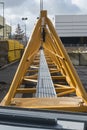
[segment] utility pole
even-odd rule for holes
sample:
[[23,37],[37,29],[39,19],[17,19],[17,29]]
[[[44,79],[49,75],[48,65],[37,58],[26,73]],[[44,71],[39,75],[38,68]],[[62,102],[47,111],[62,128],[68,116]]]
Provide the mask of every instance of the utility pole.
[[0,2],[1,5],[2,3],[3,7],[3,41],[4,39],[4,24],[5,26],[4,19],[4,2]]
[[43,10],[43,0],[40,0],[40,11]]

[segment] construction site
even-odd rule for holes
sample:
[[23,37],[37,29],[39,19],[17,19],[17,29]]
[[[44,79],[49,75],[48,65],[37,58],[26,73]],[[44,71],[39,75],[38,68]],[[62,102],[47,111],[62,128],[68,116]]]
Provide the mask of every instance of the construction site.
[[[26,47],[20,42],[16,40],[1,40],[0,43],[1,56],[4,54],[3,58],[1,57],[0,70],[0,126],[2,130],[4,130],[7,125],[9,129],[16,129],[15,126],[19,129],[39,130],[49,129],[56,130],[86,130],[87,128],[87,69],[87,55],[86,40],[86,36],[87,35],[83,36],[84,32],[83,26],[84,20],[81,22],[78,21],[84,16],[76,16],[78,17],[72,16],[74,20],[68,18],[72,17],[66,15],[67,19],[63,18],[66,16],[56,16],[55,27],[52,22],[48,16],[47,10],[43,10],[43,1],[41,0],[40,16],[35,24],[33,32],[27,43]],[[76,27],[78,22],[82,24]],[[73,30],[71,27],[73,23]],[[72,39],[69,45],[70,39]],[[81,25],[81,30],[79,29]],[[59,27],[59,32],[57,31]],[[86,17],[85,20],[86,22]],[[68,20],[69,19],[69,23]]]

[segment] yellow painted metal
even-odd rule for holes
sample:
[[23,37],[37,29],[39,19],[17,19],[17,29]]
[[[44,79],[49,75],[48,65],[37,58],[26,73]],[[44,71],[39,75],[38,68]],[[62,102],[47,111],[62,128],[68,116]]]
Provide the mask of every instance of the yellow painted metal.
[[[38,52],[38,50],[40,47],[40,19],[37,23],[32,35],[31,39],[27,45],[24,52],[23,56],[17,70],[14,78],[9,91],[3,100],[1,104],[4,105],[9,105],[11,102],[11,98],[13,98],[15,94],[17,88],[18,88],[22,81],[24,75],[26,71],[33,61],[37,52]],[[28,57],[31,57],[29,60],[29,62],[27,61]],[[36,45],[37,43],[37,47]],[[30,56],[32,55],[32,57]],[[33,53],[33,56],[32,54]]]
[[24,78],[24,81],[27,82],[28,81],[29,82],[33,82],[37,83],[37,80],[33,79],[30,79]]
[[[73,91],[75,91],[75,89],[70,87],[62,88],[61,87],[57,87],[56,89],[55,87],[56,93],[59,93],[60,95],[60,92]],[[59,96],[59,95],[58,94],[58,96]]]
[[[21,43],[15,40],[2,40],[4,41],[0,41],[0,51],[2,51],[2,54],[1,52],[0,57],[4,57],[5,61],[6,62],[8,62],[6,63],[10,62],[20,59],[24,49],[24,45]],[[3,65],[4,65],[4,64],[3,63]]]
[[72,89],[73,90],[68,90],[60,93],[56,95],[59,96],[57,97],[62,96],[73,93],[74,92],[76,91]]
[[9,50],[8,55],[9,62],[16,60],[15,59],[14,51],[10,51]]
[[13,51],[8,51],[8,58],[9,62],[11,62],[21,58],[21,50],[11,50]]
[[52,79],[57,80],[66,80],[66,77],[64,76],[52,76]]
[[[47,11],[41,11],[41,14],[39,20],[38,20],[33,32],[32,36],[29,41],[25,49],[25,51],[22,58],[14,78],[12,83],[10,89],[4,99],[2,100],[1,105],[4,106],[9,106],[13,105],[18,107],[29,108],[51,109],[56,110],[77,111],[87,112],[87,95],[85,90],[73,66],[61,41],[56,32],[54,27],[50,20],[47,16]],[[38,77],[39,62],[40,56],[39,52],[40,48],[44,48],[43,49],[45,56],[51,75],[54,84],[54,88],[58,97],[54,98],[36,98],[35,95],[37,87]],[[28,97],[29,98],[16,98],[15,94],[19,94],[17,93],[22,93],[26,94],[30,93],[32,94],[32,98]],[[45,35],[42,35],[44,31]],[[31,89],[31,85],[33,86]],[[28,85],[25,84],[29,83],[28,84]]]
[[14,106],[12,105],[22,108],[29,108],[44,109],[58,110],[71,111],[76,111],[81,112],[79,111],[86,112],[87,112],[87,106],[84,105],[83,107],[82,103],[83,103],[81,99],[76,97],[67,97],[69,98],[65,97],[60,97],[56,98],[16,98],[12,99],[11,105]]
[[15,91],[18,93],[36,93],[36,88],[19,88]]
[[51,74],[55,73],[58,73],[59,71],[58,70],[55,70],[50,72]]
[[85,102],[86,104],[87,102],[87,95],[85,91],[79,78],[70,60],[68,55],[67,54],[65,49],[63,45],[56,32],[54,27],[53,26],[53,25],[50,20],[50,19],[47,18],[47,24],[52,34],[54,39],[59,53],[64,59],[62,63],[62,66],[63,64],[65,71],[66,69],[66,74],[69,75],[70,79],[70,82],[73,86],[74,87],[76,88],[76,91],[80,91],[78,93],[78,97],[79,95]]
[[12,40],[10,40],[8,41],[9,51],[14,50],[14,41]]
[[19,42],[20,41],[13,40],[9,40],[7,41],[8,45],[8,50],[10,51],[11,50],[15,50],[24,49],[24,45]]

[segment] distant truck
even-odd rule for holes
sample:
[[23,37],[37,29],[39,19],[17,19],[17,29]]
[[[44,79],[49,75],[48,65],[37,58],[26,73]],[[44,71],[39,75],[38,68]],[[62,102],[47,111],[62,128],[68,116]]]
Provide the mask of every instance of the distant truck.
[[18,41],[16,40],[2,40],[4,41],[0,41],[0,67],[2,67],[2,66],[12,62],[20,59],[23,53],[24,49],[24,45]]

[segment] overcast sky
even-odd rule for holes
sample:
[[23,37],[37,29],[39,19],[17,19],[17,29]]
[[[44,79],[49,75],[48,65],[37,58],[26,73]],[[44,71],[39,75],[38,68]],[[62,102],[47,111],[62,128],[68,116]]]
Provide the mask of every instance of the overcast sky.
[[[40,4],[40,0],[0,0],[0,1],[4,1],[5,5],[5,14],[6,22],[12,25],[13,29],[13,33],[18,23],[21,24],[23,30],[24,28],[24,23],[21,19],[22,17],[26,17],[29,19],[26,21],[27,29],[27,34],[30,35],[30,33],[31,33],[35,22],[37,17],[39,16]],[[43,0],[44,2],[44,9],[48,10],[49,17],[51,17],[51,19],[55,17],[55,15],[60,14],[87,14],[87,0]],[[2,6],[0,3],[0,15],[2,15]]]

